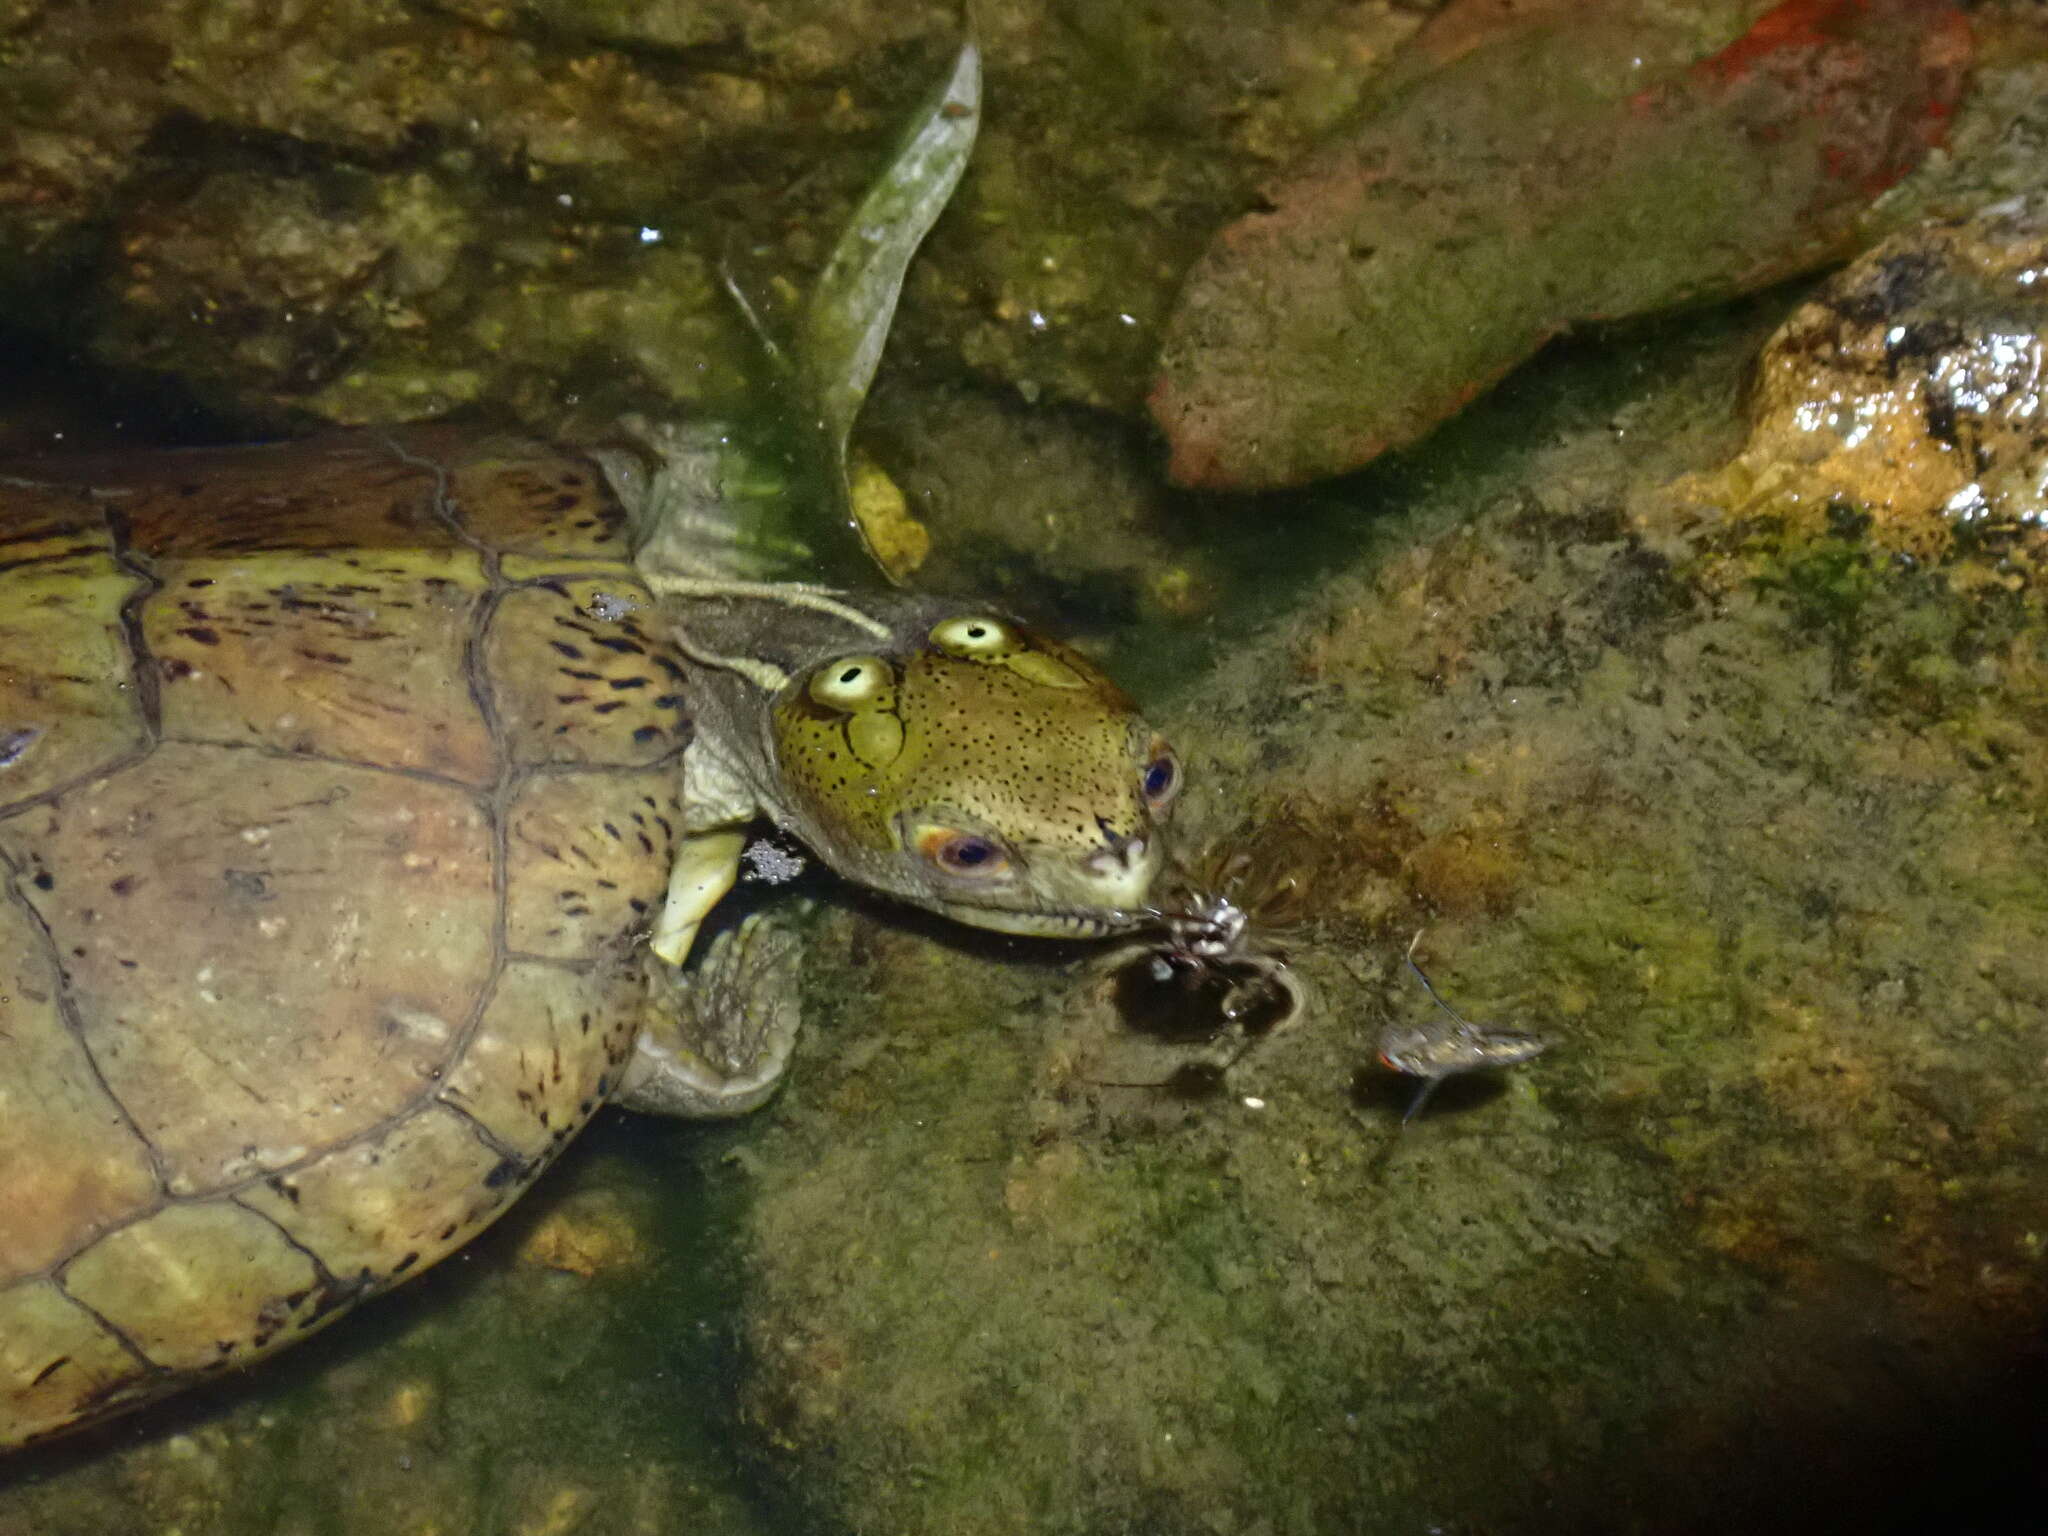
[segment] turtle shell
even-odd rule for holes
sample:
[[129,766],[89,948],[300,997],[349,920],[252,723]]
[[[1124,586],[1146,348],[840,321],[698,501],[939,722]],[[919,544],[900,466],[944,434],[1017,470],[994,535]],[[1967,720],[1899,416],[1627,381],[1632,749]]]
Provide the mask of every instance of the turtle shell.
[[662,894],[678,824],[679,759],[690,735],[677,664],[627,559],[624,515],[591,463],[541,447],[434,432],[260,448],[135,456],[0,477],[0,1289],[0,1446],[32,1440],[267,1354],[447,1254],[495,1217],[605,1100],[634,1044],[642,993],[634,940]]

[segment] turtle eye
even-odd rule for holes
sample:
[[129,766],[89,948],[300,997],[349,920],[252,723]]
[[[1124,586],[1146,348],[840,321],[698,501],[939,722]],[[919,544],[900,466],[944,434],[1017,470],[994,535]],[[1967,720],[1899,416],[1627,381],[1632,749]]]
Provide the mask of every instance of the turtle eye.
[[954,829],[935,827],[924,830],[917,839],[918,852],[929,862],[949,875],[969,877],[989,877],[1002,873],[1008,866],[1008,857],[997,842],[987,837]]
[[827,663],[814,673],[808,685],[808,693],[812,700],[828,708],[844,712],[851,712],[878,701],[894,684],[894,675],[887,662],[876,656],[851,656]]
[[1177,797],[1181,784],[1181,772],[1177,757],[1170,749],[1159,743],[1139,776],[1141,792],[1148,805],[1155,811],[1163,809]]
[[963,659],[996,660],[1014,653],[1025,646],[1016,629],[1004,621],[988,615],[967,615],[944,620],[930,631],[929,638],[932,644],[944,653]]

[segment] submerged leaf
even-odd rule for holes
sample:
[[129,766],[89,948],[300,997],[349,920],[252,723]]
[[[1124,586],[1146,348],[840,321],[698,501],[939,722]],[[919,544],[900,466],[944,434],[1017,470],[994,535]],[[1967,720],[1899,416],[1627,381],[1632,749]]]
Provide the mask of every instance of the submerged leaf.
[[[980,66],[977,46],[964,43],[949,73],[925,101],[887,167],[857,208],[811,293],[797,347],[799,369],[809,408],[814,411],[836,482],[851,512],[859,513],[848,493],[847,444],[852,425],[867,395],[887,338],[910,259],[949,201],[965,169],[975,141],[980,115]],[[873,552],[876,538],[864,528]]]
[[975,141],[979,121],[980,72],[978,48],[971,41],[962,47],[950,72],[925,101],[884,173],[866,193],[819,277],[807,307],[800,347],[801,364],[829,438],[841,452],[872,380],[888,333],[910,259],[948,202],[963,173]]

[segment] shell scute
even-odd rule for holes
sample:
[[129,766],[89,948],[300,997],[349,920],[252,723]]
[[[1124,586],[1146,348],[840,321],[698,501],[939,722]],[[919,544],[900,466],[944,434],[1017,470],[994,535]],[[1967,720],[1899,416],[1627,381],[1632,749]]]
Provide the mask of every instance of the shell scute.
[[73,1253],[98,1232],[145,1209],[160,1193],[149,1151],[100,1080],[83,1045],[68,1028],[59,1003],[55,963],[38,926],[16,899],[0,899],[0,1002],[4,1002],[4,1028],[0,1028],[0,1169],[5,1169],[5,1220],[0,1222],[0,1284],[43,1271]]
[[508,812],[506,939],[513,953],[568,960],[620,945],[646,924],[661,901],[681,819],[676,770],[664,767],[601,777],[545,774],[528,778]]
[[0,1383],[7,1383],[9,1427],[27,1440],[155,1394],[154,1372],[50,1278],[0,1290]]
[[496,774],[494,743],[466,673],[466,650],[477,609],[489,591],[479,555],[464,548],[373,552],[348,558],[293,551],[246,555],[233,561],[181,560],[165,563],[162,586],[141,605],[141,632],[161,674],[162,731],[169,739],[255,745],[386,767],[417,769],[484,785]]
[[331,1280],[271,1222],[232,1201],[170,1205],[101,1239],[70,1264],[60,1278],[65,1291],[109,1324],[155,1366],[173,1371],[197,1371],[237,1353],[261,1351],[280,1339],[301,1316],[317,1307]]
[[613,578],[552,579],[518,588],[504,595],[491,619],[484,650],[498,710],[515,760],[521,763],[575,763],[610,766],[643,766],[664,760],[687,744],[691,725],[682,692],[682,672],[666,637],[658,633],[651,600],[640,586]]
[[535,1172],[606,1097],[633,1047],[638,1025],[638,1008],[622,1005],[616,970],[576,971],[542,961],[509,962],[472,1042],[443,1089],[443,1098],[483,1125],[520,1163],[507,1177],[518,1179]]
[[449,449],[446,456],[447,498],[452,515],[465,532],[501,556],[508,579],[523,580],[587,560],[625,567],[630,561],[627,517],[593,465],[522,440],[489,439]]
[[312,1162],[249,1187],[236,1198],[243,1205],[266,1216],[337,1276],[370,1277],[370,1284],[385,1284],[433,1263],[471,1236],[500,1204],[484,1181],[501,1156],[480,1137],[474,1123],[450,1109],[430,1103],[369,1137],[338,1147]]
[[308,551],[447,550],[464,542],[443,511],[443,475],[429,456],[414,449],[432,446],[428,434],[413,434],[421,441],[347,434],[312,441],[76,461],[66,468],[67,477],[86,486],[119,524],[129,546],[142,557],[156,561],[286,550]]
[[146,579],[120,562],[109,525],[89,498],[63,488],[20,485],[6,488],[7,518],[0,526],[0,701],[0,810],[142,751],[151,737],[147,695],[133,684],[124,620],[125,605],[148,585]]
[[455,787],[344,765],[261,756],[232,749],[169,743],[123,773],[69,792],[0,827],[0,850],[53,873],[49,888],[24,892],[51,936],[85,1040],[107,1085],[161,1157],[175,1194],[210,1191],[296,1161],[314,1145],[352,1136],[396,1112],[446,1065],[490,973],[497,918],[490,826],[474,798]]

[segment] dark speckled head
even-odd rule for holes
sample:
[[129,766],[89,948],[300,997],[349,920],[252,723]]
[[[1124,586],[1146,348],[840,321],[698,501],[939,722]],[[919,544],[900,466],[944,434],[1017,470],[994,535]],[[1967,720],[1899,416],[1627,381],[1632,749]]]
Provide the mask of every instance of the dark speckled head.
[[1090,933],[1122,925],[1115,915],[1141,908],[1163,858],[1161,827],[1178,787],[1178,769],[1164,741],[1146,725],[1127,696],[1079,653],[984,609],[951,613],[890,651],[827,658],[783,690],[773,709],[773,732],[786,787],[805,802],[865,879],[966,922],[1017,932]]
[[[754,786],[762,804],[842,874],[965,922],[1018,933],[1089,936],[1130,926],[1165,858],[1161,833],[1181,785],[1178,761],[1125,695],[1083,655],[983,606],[898,593],[777,599],[766,591],[750,602],[714,600],[684,609],[684,649],[699,667],[699,730]],[[752,657],[753,667],[704,665],[711,653]]]

